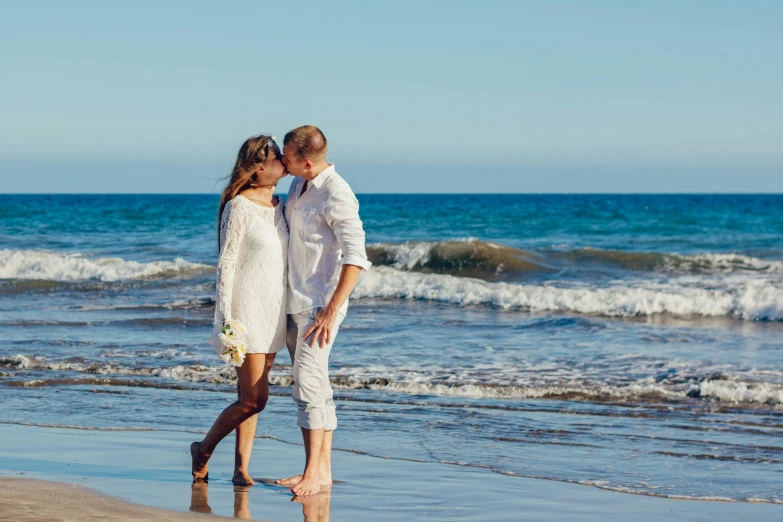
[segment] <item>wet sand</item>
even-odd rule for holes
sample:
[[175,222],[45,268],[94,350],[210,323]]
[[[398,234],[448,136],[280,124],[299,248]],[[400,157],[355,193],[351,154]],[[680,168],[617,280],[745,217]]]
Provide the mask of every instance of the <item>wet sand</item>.
[[[156,520],[164,522],[189,522],[204,521],[205,517],[201,515],[173,511],[132,504],[91,490],[80,485],[18,478],[0,478],[0,520],[5,521],[30,522],[49,521],[81,521],[91,519],[98,519],[110,521],[125,521],[130,522]],[[215,520],[230,520],[223,517],[214,517]]]
[[[210,464],[210,485],[192,487],[190,478],[188,444],[200,436],[187,433],[159,431],[105,431],[34,427],[0,424],[0,490],[0,520],[82,520],[100,517],[105,520],[210,520],[205,514],[256,520],[324,522],[328,520],[479,520],[486,521],[531,520],[615,521],[626,520],[708,521],[735,520],[777,521],[783,519],[783,505],[675,500],[612,492],[577,484],[503,476],[480,469],[448,465],[374,458],[340,451],[334,455],[335,476],[345,482],[300,504],[286,488],[261,483],[249,488],[236,488],[230,483],[233,457],[233,437],[229,437],[218,449]],[[250,474],[262,480],[285,476],[297,471],[303,462],[302,447],[259,438],[256,443]],[[341,433],[343,446],[360,434]]]

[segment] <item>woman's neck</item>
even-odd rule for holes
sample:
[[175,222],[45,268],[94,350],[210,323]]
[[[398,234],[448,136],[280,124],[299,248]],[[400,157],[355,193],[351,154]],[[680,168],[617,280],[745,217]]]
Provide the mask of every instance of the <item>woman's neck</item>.
[[274,185],[270,185],[268,186],[260,186],[243,190],[240,194],[249,199],[259,204],[271,207],[274,207],[274,193],[276,186]]

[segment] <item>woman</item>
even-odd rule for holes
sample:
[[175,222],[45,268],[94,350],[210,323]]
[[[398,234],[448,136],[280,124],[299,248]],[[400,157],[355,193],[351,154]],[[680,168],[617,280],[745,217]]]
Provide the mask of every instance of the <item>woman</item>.
[[229,322],[240,322],[246,329],[247,353],[243,363],[236,368],[238,380],[238,399],[220,414],[203,440],[191,444],[193,482],[208,480],[208,461],[218,443],[236,428],[235,470],[232,482],[238,485],[250,485],[254,483],[248,472],[258,414],[267,404],[269,388],[268,376],[277,352],[285,346],[286,322],[285,309],[288,232],[283,213],[283,203],[273,194],[278,181],[287,175],[280,150],[271,136],[261,135],[247,139],[241,147],[227,187],[222,194],[219,212],[218,239],[217,292],[214,330],[210,342],[222,353],[219,337],[222,327]]

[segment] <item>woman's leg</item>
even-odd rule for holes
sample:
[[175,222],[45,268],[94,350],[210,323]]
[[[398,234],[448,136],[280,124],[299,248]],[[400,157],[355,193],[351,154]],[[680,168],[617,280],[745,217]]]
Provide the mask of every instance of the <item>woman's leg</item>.
[[[235,466],[234,475],[231,481],[238,486],[252,486],[254,482],[249,473],[249,464],[252,452],[257,423],[258,415],[254,415],[242,423],[235,431],[236,436],[235,453]],[[239,381],[237,385],[238,399],[241,403],[241,387]]]
[[238,379],[241,392],[241,398],[227,407],[218,417],[205,437],[201,442],[195,442],[191,445],[192,465],[192,473],[195,481],[203,480],[206,476],[208,460],[219,442],[246,420],[262,411],[268,401],[268,375],[276,354],[247,354],[245,361],[237,370]]

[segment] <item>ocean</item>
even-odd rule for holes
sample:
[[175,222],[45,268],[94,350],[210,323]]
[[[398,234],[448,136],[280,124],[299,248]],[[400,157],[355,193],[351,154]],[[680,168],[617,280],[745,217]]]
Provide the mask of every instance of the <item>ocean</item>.
[[[783,195],[359,195],[372,269],[362,275],[330,358],[339,422],[335,447],[369,456],[473,467],[488,473],[571,482],[627,493],[665,497],[783,503]],[[204,431],[235,395],[234,370],[223,365],[207,342],[213,314],[217,195],[2,195],[0,207],[0,423],[120,430]],[[272,399],[259,420],[258,436],[299,443],[287,352],[282,351],[272,373]]]

